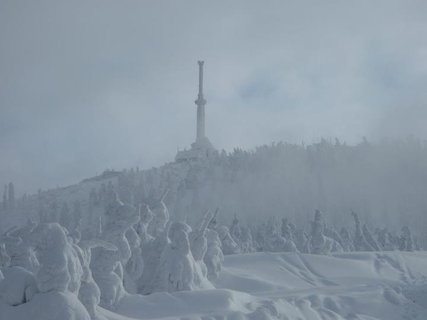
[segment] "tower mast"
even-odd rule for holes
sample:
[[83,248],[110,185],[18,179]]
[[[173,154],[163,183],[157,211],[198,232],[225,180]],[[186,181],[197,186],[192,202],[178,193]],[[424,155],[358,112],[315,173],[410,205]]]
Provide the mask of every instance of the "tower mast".
[[195,99],[195,103],[197,106],[197,126],[196,143],[198,142],[202,142],[205,138],[205,107],[206,101],[203,96],[203,67],[204,61],[198,61],[199,69],[199,88],[198,97],[196,101]]
[[185,161],[197,161],[206,159],[212,156],[217,152],[209,140],[206,136],[205,131],[205,109],[206,101],[203,95],[203,69],[204,61],[198,61],[199,69],[199,87],[197,100],[194,101],[197,106],[197,124],[196,141],[191,144],[191,149],[189,150],[178,151],[174,161],[180,162]]

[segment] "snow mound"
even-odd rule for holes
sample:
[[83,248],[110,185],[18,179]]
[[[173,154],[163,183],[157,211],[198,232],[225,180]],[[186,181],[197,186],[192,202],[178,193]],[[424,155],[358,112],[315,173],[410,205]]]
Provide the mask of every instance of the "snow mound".
[[[343,319],[366,320],[427,320],[427,252],[360,252],[358,253],[340,253],[329,255],[319,255],[292,253],[258,253],[231,255],[225,257],[223,269],[214,284],[217,289],[155,293],[147,296],[126,294],[113,312],[99,307],[100,316],[110,320],[160,319],[223,320],[339,320]],[[10,306],[0,298],[0,319],[20,320],[24,319],[39,320],[85,320],[90,318],[84,307],[72,293],[49,292],[35,294],[30,301],[16,306]]]
[[400,252],[362,252],[360,253],[343,253],[326,256],[294,253],[257,253],[226,256],[223,269],[215,284],[218,289],[169,293],[156,293],[148,296],[130,295],[124,298],[114,313],[102,309],[102,315],[111,320],[142,319],[176,319],[271,320],[275,319],[292,320],[318,320],[363,319],[376,320],[427,319],[427,285],[425,281],[427,274],[427,252],[404,253]]

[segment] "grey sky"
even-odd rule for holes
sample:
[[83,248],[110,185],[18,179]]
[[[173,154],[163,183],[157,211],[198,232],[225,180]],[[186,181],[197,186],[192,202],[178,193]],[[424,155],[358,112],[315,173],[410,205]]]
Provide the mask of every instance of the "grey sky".
[[360,141],[363,135],[375,140],[386,136],[403,137],[413,134],[423,139],[427,137],[425,121],[427,114],[427,1],[413,1],[128,1],[93,0],[89,1],[0,0],[0,183],[15,182],[18,193],[73,183],[109,168],[150,167],[173,159],[177,147],[188,147],[195,137],[195,100],[197,92],[197,59],[205,59],[205,87],[207,103],[207,133],[216,148],[250,147],[273,141],[310,142],[323,137],[338,137],[351,143]]

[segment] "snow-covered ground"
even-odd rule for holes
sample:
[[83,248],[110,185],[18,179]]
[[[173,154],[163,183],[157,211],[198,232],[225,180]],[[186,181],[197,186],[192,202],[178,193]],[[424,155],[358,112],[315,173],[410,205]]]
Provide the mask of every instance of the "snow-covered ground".
[[385,319],[389,320],[412,319],[427,319],[427,252],[371,252],[369,253],[346,253],[327,256],[289,253],[258,253],[226,256],[223,272],[215,284],[217,289],[187,292],[167,293],[157,293],[147,296],[132,295],[125,298],[118,307],[115,313],[103,310],[103,315],[112,320],[137,319],[303,319],[311,320],[340,319]]
[[[425,228],[422,222],[409,224],[417,215],[393,224],[393,213],[376,223],[372,217],[352,212],[352,216],[342,214],[346,210],[323,214],[320,210],[315,210],[314,221],[307,214],[292,218],[284,213],[301,211],[276,207],[275,198],[251,197],[257,193],[244,191],[246,186],[284,191],[267,183],[274,174],[261,168],[271,168],[260,161],[255,183],[247,180],[248,172],[242,169],[253,155],[237,153],[229,156],[223,155],[193,166],[186,163],[172,163],[146,171],[132,170],[119,173],[111,171],[69,187],[50,190],[16,200],[13,196],[6,196],[0,208],[0,320],[44,320],[209,319],[322,319],[427,319],[427,258]],[[273,151],[285,152],[287,147],[270,147],[266,157]],[[256,211],[263,220],[250,218],[250,209]],[[284,215],[270,216],[265,208]],[[230,196],[234,188],[241,196]],[[240,159],[238,165],[231,160],[236,156]],[[287,184],[288,178],[281,177],[280,182]],[[130,294],[136,292],[150,295]]]

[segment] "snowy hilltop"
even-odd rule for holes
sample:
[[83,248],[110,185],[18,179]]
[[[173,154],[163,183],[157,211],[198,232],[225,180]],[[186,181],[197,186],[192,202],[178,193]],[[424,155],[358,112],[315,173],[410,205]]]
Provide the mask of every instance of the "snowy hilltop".
[[5,187],[3,200],[0,206],[0,211],[3,217],[3,232],[18,220],[22,225],[29,216],[32,220],[57,221],[61,219],[67,224],[71,218],[82,217],[83,226],[87,224],[85,220],[103,207],[113,192],[117,192],[122,202],[136,206],[143,203],[152,205],[168,190],[165,202],[174,218],[196,223],[205,210],[220,208],[220,217],[229,225],[235,213],[245,221],[263,220],[267,217],[286,217],[294,223],[305,224],[311,217],[313,210],[318,209],[326,213],[333,224],[344,226],[350,224],[352,218],[345,214],[353,210],[369,224],[377,224],[397,231],[404,224],[420,234],[424,234],[425,224],[425,209],[427,205],[425,174],[427,170],[427,145],[413,138],[402,141],[386,141],[371,143],[365,140],[358,144],[351,146],[339,141],[323,141],[309,145],[300,145],[281,143],[261,146],[249,151],[237,149],[231,152],[214,152],[204,159],[177,160],[152,169],[141,170],[137,168],[118,171],[108,170],[98,176],[87,179],[76,185],[39,192],[34,195],[14,196],[20,188],[12,183]]
[[408,217],[422,217],[425,200],[420,194],[426,188],[422,173],[427,163],[419,160],[427,155],[426,145],[410,140],[403,142],[388,142],[372,145],[366,141],[356,146],[327,142],[306,146],[275,144],[248,152],[237,149],[230,154],[213,151],[202,158],[178,159],[160,167],[147,170],[106,171],[102,175],[87,179],[76,185],[44,191],[16,198],[14,183],[6,185],[2,205],[0,231],[0,319],[90,319],[94,320],[161,319],[425,319],[427,315],[425,300],[427,294],[424,220],[415,221],[402,216],[403,207]]

